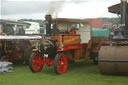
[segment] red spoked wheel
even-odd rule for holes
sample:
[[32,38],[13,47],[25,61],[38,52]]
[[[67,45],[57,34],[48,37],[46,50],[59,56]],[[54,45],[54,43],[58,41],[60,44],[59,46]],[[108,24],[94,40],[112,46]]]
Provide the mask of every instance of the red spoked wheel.
[[29,66],[32,72],[40,72],[42,70],[43,64],[40,63],[43,61],[43,55],[42,57],[41,53],[37,52],[33,52],[31,56],[30,57],[29,62]]
[[68,62],[67,61],[67,57],[62,53],[58,53],[55,58],[54,61],[54,67],[56,74],[64,74],[67,70]]

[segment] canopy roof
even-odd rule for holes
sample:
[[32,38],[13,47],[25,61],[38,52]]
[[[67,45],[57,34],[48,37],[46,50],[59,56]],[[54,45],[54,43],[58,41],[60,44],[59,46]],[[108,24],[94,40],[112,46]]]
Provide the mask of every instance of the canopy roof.
[[[112,6],[108,7],[108,11],[112,13],[119,14],[120,14],[120,5],[122,4],[118,3],[120,4],[116,4]],[[128,4],[127,2],[127,6],[128,8]]]
[[6,20],[0,19],[0,23],[13,25],[23,25],[30,26],[30,24],[25,22],[20,21],[16,21]]
[[75,19],[63,18],[55,18],[57,19],[53,19],[52,22],[57,22],[55,21],[60,22],[65,22],[70,23],[68,22],[73,23],[90,23],[86,20],[82,19]]

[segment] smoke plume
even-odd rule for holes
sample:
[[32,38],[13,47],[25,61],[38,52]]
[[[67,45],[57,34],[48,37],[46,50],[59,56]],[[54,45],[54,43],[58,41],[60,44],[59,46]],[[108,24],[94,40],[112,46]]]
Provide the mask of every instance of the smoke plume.
[[57,17],[58,12],[60,12],[61,11],[63,6],[65,2],[65,0],[58,0],[56,1],[51,1],[49,6],[47,14],[54,15],[54,13]]

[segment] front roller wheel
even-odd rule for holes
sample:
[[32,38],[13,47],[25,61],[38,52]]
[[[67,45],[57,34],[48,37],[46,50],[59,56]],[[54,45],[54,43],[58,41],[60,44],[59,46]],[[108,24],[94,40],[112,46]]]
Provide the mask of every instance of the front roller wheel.
[[67,59],[67,57],[62,53],[58,53],[55,58],[54,61],[54,69],[57,75],[58,74],[64,74],[66,72],[68,64]]
[[29,66],[32,72],[37,73],[35,72],[40,72],[42,70],[43,64],[39,64],[41,63],[42,60],[43,62],[43,55],[42,57],[41,53],[37,52],[33,52],[31,56],[30,57],[29,62]]

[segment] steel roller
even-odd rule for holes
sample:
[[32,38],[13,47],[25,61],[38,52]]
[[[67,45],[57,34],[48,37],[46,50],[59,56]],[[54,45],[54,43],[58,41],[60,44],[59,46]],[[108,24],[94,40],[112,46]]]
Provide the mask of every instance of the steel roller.
[[102,73],[109,74],[121,74],[123,73],[128,74],[128,46],[103,46],[100,48],[99,55],[99,68]]

